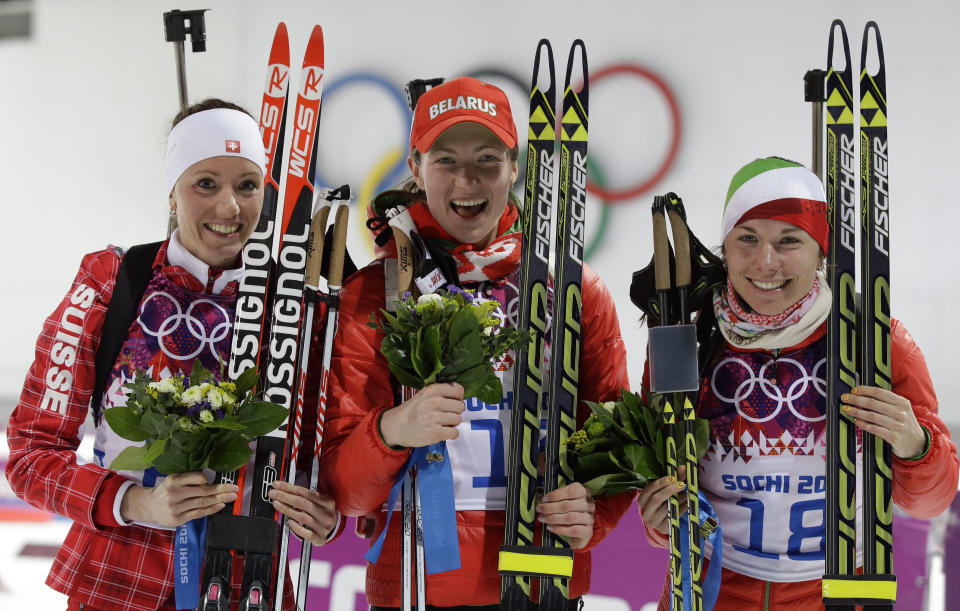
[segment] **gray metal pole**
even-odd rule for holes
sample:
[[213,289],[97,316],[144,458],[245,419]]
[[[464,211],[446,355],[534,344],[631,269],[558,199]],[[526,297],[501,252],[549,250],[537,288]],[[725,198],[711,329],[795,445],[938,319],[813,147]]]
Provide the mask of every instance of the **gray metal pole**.
[[815,69],[807,72],[804,77],[805,87],[805,101],[812,102],[812,170],[825,184],[826,178],[824,174],[824,119],[825,87],[826,71]]

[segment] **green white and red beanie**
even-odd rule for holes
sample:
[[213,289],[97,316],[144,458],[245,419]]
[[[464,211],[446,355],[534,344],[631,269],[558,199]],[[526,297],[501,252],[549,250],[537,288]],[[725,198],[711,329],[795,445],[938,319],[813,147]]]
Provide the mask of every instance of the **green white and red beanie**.
[[753,160],[743,167],[734,175],[727,193],[722,222],[721,241],[725,240],[735,226],[752,219],[773,219],[790,223],[806,231],[820,246],[824,254],[829,253],[829,233],[826,197],[821,181],[815,174],[800,164],[776,157]]

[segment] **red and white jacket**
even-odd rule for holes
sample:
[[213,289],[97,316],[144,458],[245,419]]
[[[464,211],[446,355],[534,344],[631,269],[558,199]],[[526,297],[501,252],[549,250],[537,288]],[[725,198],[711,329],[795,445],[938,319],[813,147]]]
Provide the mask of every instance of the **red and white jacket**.
[[[139,478],[133,473],[128,477],[96,463],[81,463],[75,453],[82,437],[94,383],[94,364],[106,310],[112,295],[122,252],[115,247],[86,255],[67,295],[45,322],[36,346],[35,358],[26,377],[20,400],[10,419],[6,433],[10,452],[5,474],[14,492],[31,505],[75,521],[48,574],[47,585],[96,609],[173,609],[174,562],[171,530],[124,523],[118,512],[122,493]],[[173,240],[163,244],[154,262],[152,271],[199,298],[213,294],[234,295],[242,270],[213,271]],[[97,435],[97,444],[108,445],[116,441],[104,423]],[[231,600],[238,600],[239,579],[233,579],[237,585]],[[291,597],[285,607],[294,605]]]
[[[822,609],[819,575],[823,574],[823,509],[825,384],[823,380],[826,322],[796,346],[777,351],[741,349],[724,342],[723,352],[704,375],[697,409],[711,421],[711,445],[701,465],[700,486],[719,514],[724,538],[724,572],[717,609],[767,608],[788,611]],[[892,352],[892,391],[910,400],[918,422],[929,433],[929,450],[920,458],[911,461],[893,457],[893,501],[910,515],[926,518],[935,516],[947,509],[957,493],[960,462],[948,430],[938,415],[938,402],[922,352],[902,324],[894,319],[891,326]],[[647,538],[654,546],[667,547],[667,535],[647,528]],[[668,590],[666,584],[658,609],[668,609]]]

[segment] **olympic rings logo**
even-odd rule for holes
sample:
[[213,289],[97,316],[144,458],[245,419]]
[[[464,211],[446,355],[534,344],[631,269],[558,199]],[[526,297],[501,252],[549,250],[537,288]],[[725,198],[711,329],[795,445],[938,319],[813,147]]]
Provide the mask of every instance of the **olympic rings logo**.
[[[711,378],[711,388],[714,395],[723,402],[733,404],[738,414],[750,422],[761,423],[771,420],[780,413],[784,405],[799,419],[806,422],[817,422],[825,419],[825,413],[814,417],[799,412],[794,405],[794,401],[804,396],[811,384],[822,397],[826,398],[826,384],[823,373],[826,363],[826,357],[817,362],[812,372],[808,373],[800,362],[787,358],[781,358],[776,361],[778,367],[793,365],[801,375],[792,382],[785,394],[765,376],[768,368],[774,361],[766,362],[755,377],[749,364],[740,358],[730,357],[720,362],[715,369]],[[750,413],[745,407],[744,401],[752,396],[758,386],[764,396],[777,402],[777,407],[769,414],[763,417],[757,416],[755,412]],[[722,373],[722,379],[738,379],[731,375],[731,366],[742,367],[747,373],[747,377],[737,386],[733,397],[724,396],[717,386],[717,377]]]
[[[157,330],[150,329],[140,314],[137,321],[145,333],[157,339],[159,347],[165,355],[176,360],[188,360],[194,358],[207,348],[220,364],[226,363],[216,348],[216,344],[227,338],[232,328],[231,318],[224,308],[211,300],[203,299],[192,301],[186,311],[182,311],[180,303],[168,293],[163,291],[156,291],[145,298],[142,312],[146,313],[154,299],[166,298],[176,311],[162,322]],[[199,343],[189,354],[177,354],[170,350],[165,339],[179,331],[182,323],[189,335]],[[202,320],[193,314],[197,306],[212,306],[214,313],[218,311],[222,320],[213,326],[208,334]],[[177,341],[168,342],[176,347]]]
[[[671,89],[661,77],[651,70],[640,65],[619,63],[605,66],[590,74],[591,93],[605,81],[613,77],[631,77],[651,86],[664,101],[670,117],[669,142],[665,154],[652,173],[637,183],[621,188],[607,187],[607,178],[596,162],[596,156],[589,156],[587,191],[601,200],[600,217],[585,248],[584,258],[588,259],[603,242],[602,238],[608,226],[610,207],[638,197],[652,190],[670,170],[675,162],[681,140],[682,122],[679,106]],[[357,192],[359,202],[364,205],[378,193],[393,187],[408,175],[407,159],[409,131],[412,115],[407,105],[403,86],[373,72],[357,71],[330,80],[324,87],[324,101],[328,103],[347,89],[358,86],[372,86],[383,91],[399,114],[398,144],[373,162]],[[530,86],[529,77],[523,78],[511,71],[493,67],[483,67],[461,73],[497,84],[508,84],[526,93]],[[518,106],[514,114],[524,134],[526,107]],[[341,183],[320,175],[319,167],[315,183],[319,186],[328,186]],[[525,149],[521,145],[520,175],[516,184],[524,185]]]

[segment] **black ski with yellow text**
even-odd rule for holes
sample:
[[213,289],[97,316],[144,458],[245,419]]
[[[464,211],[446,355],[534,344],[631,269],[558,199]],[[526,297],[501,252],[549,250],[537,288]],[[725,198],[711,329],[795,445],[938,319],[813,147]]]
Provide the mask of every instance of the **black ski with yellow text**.
[[[887,104],[885,70],[882,42],[877,24],[871,21],[866,24],[861,45],[860,79],[861,241],[861,283],[862,287],[860,329],[861,383],[892,391],[892,352],[889,263],[890,233],[887,131]],[[890,445],[878,437],[864,431],[862,435],[863,545],[863,574],[868,583],[862,589],[864,611],[879,611],[892,608],[896,597],[896,581],[893,570],[892,460]],[[867,66],[870,30],[875,34],[878,72],[870,75]]]
[[[534,547],[535,506],[541,403],[545,381],[544,366],[548,326],[548,282],[551,236],[550,227],[555,185],[555,109],[556,87],[554,58],[549,42],[541,39],[536,50],[530,97],[526,178],[523,212],[518,329],[531,333],[529,344],[517,350],[514,378],[514,406],[511,418],[504,540],[500,553],[499,568],[502,580],[500,609],[504,611],[523,609],[532,596],[532,578],[525,572],[529,565],[526,552]],[[549,86],[541,91],[538,84],[543,69],[548,69]]]
[[[856,209],[857,161],[854,152],[852,74],[848,38],[842,22],[836,19],[831,26],[828,48],[826,119],[826,188],[830,242],[828,281],[833,298],[828,325],[826,424],[827,462],[826,466],[825,551],[825,573],[822,583],[824,604],[838,610],[854,611],[846,595],[846,585],[855,572],[856,518],[856,433],[852,422],[840,410],[842,396],[856,385],[857,364],[856,293]],[[834,65],[834,34],[840,31],[845,67],[840,71]]]
[[[547,402],[547,425],[545,475],[545,494],[574,482],[574,474],[567,455],[567,441],[576,429],[581,341],[582,299],[581,286],[584,249],[584,226],[586,199],[588,130],[588,72],[585,46],[581,40],[576,40],[570,49],[565,77],[560,128],[560,183],[558,195],[557,224],[554,240],[555,263],[551,333],[550,394]],[[568,608],[569,579],[555,578],[541,578],[539,610],[558,611]],[[569,542],[543,528],[543,546],[570,552]],[[578,48],[580,52],[580,86],[578,92],[571,81]]]

